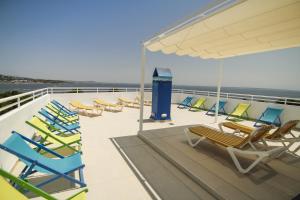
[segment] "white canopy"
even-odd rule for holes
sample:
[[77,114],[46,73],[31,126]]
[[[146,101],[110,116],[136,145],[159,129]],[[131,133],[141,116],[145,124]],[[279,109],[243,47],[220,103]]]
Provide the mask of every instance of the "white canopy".
[[175,54],[179,56],[185,55],[195,57],[220,59],[220,65],[215,116],[215,123],[217,120],[223,69],[223,65],[222,58],[231,57],[248,54],[300,46],[300,0],[224,0],[219,4],[206,10],[167,30],[159,34],[143,43],[142,53],[141,76],[141,98],[140,121],[139,130],[143,131],[143,113],[144,91],[145,53],[147,49],[154,52],[160,51],[166,54]]
[[161,51],[166,54],[175,54],[179,56],[186,55],[194,57],[209,58],[223,58],[246,54],[300,46],[300,0],[264,0],[228,1],[228,0],[211,9],[192,18],[195,18],[189,22],[165,32],[144,43],[147,49],[151,51]]

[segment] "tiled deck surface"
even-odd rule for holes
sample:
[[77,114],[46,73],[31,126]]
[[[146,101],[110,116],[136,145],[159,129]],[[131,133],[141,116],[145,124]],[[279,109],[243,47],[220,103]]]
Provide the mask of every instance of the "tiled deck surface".
[[[150,195],[147,192],[129,167],[120,154],[110,139],[116,137],[135,135],[137,134],[138,127],[139,109],[129,108],[124,108],[123,112],[118,113],[108,112],[104,112],[102,116],[92,118],[81,116],[80,120],[82,136],[82,140],[83,160],[86,166],[84,172],[85,180],[88,186],[88,199],[134,199],[151,199]],[[144,129],[147,130],[165,128],[202,123],[216,127],[218,125],[214,123],[214,117],[206,116],[204,112],[192,112],[185,110],[177,109],[177,105],[172,105],[172,121],[168,122],[152,122],[145,120],[144,125]],[[65,198],[74,191],[68,191],[55,194],[58,198]],[[150,107],[145,107],[145,114],[143,118],[148,119],[150,115]],[[240,175],[231,170],[230,172],[232,176],[241,177]],[[182,143],[184,148],[189,148],[189,151],[197,151]],[[226,117],[220,116],[219,121],[223,121]],[[209,156],[200,153],[198,156],[208,157]],[[246,124],[252,124],[252,122],[243,122]],[[181,137],[179,134],[177,139]]]

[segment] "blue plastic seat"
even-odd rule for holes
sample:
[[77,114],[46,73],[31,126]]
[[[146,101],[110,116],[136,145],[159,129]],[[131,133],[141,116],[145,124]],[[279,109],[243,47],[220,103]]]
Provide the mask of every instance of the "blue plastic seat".
[[255,127],[260,126],[261,123],[277,125],[275,126],[281,126],[280,114],[283,112],[283,109],[268,107],[267,108],[262,114],[259,118],[254,125]]
[[177,108],[182,108],[180,109],[191,107],[192,105],[192,101],[193,97],[191,96],[187,96],[178,106]]
[[[225,106],[227,102],[227,101],[220,100],[219,103],[219,111],[218,113],[222,114],[226,114],[225,107]],[[216,102],[206,113],[206,115],[213,115],[216,111]]]
[[[36,172],[44,173],[50,175],[56,175],[51,178],[36,185],[38,187],[45,185],[59,178],[65,178],[70,181],[78,184],[82,187],[86,186],[83,180],[82,170],[84,166],[82,162],[80,153],[76,153],[70,156],[65,157],[28,138],[18,133],[13,131],[11,136],[2,144],[0,144],[0,148],[18,157],[26,166],[21,175],[20,178],[24,179],[28,176]],[[46,157],[39,153],[39,150],[43,150],[57,157],[58,158],[50,158]],[[75,171],[79,171],[79,180],[76,179],[68,174]],[[32,149],[27,142],[37,147],[36,149]]]
[[63,132],[68,134],[69,133],[80,133],[80,131],[78,130],[80,127],[79,122],[72,123],[68,123],[63,121],[59,118],[55,116],[46,110],[42,108],[39,112],[42,116],[46,118],[47,122],[48,122],[53,126],[58,129],[59,129]]

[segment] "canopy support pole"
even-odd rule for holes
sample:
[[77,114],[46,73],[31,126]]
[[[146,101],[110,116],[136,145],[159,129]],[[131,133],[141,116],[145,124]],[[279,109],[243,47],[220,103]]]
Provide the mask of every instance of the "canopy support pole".
[[217,93],[217,97],[215,114],[215,118],[214,122],[216,123],[218,122],[219,106],[220,96],[221,86],[223,75],[223,60],[222,58],[219,62],[219,73],[218,78]]
[[140,109],[139,126],[139,132],[143,131],[143,123],[144,107],[144,85],[145,71],[146,55],[146,50],[144,45],[143,43],[141,54],[141,72],[140,89]]

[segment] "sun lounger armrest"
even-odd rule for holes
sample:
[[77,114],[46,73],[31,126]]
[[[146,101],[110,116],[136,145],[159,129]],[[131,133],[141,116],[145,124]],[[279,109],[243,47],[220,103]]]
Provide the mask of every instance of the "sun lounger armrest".
[[22,135],[15,131],[12,131],[12,134],[18,134],[21,138],[30,143],[34,145],[40,149],[44,150],[49,153],[59,158],[63,158],[65,157],[61,155],[56,152],[51,150],[52,149],[49,149],[42,145]]
[[[221,132],[226,134],[226,133],[223,129],[224,123],[228,123],[226,122],[222,122],[218,124],[219,128]],[[242,132],[238,129],[235,129],[231,134],[240,133]]]

